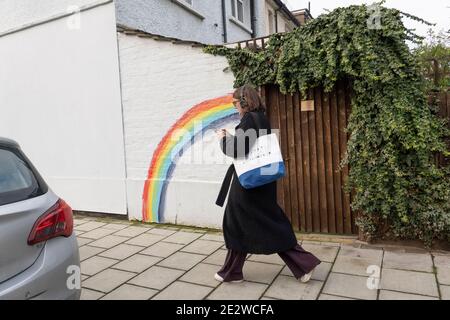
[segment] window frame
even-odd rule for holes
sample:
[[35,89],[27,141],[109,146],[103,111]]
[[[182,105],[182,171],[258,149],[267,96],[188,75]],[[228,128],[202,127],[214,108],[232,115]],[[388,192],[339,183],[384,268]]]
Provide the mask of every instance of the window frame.
[[275,26],[275,14],[273,10],[269,9],[266,11],[268,11],[267,15],[268,21],[268,31],[269,35],[276,33]]
[[203,20],[205,19],[205,16],[194,8],[194,0],[191,0],[191,4],[190,4],[185,0],[169,0],[172,2],[176,4],[182,8],[189,12],[200,19]]
[[[231,15],[238,21],[243,24],[245,23],[245,11],[244,0],[231,0]],[[240,13],[238,3],[240,3],[242,9]],[[239,19],[239,15],[241,12],[241,17],[242,19],[243,20]]]

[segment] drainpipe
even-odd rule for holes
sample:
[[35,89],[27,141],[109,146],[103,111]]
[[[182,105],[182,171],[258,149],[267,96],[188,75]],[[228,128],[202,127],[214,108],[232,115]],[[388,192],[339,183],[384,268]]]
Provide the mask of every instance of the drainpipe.
[[222,15],[223,33],[223,39],[224,43],[227,43],[227,32],[226,11],[225,0],[223,0],[221,1],[222,9]]
[[275,33],[278,33],[278,13],[280,10],[280,8],[279,8],[277,9],[276,9],[274,13],[275,23]]
[[252,38],[256,38],[255,22],[256,22],[255,8],[255,4],[254,0],[250,0],[250,9],[251,19],[251,23],[252,35],[251,33]]

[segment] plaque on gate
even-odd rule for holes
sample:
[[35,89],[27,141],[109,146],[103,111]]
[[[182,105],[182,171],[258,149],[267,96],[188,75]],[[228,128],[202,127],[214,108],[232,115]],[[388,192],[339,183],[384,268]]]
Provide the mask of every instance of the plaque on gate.
[[314,111],[314,100],[304,100],[302,101],[301,102],[301,111]]

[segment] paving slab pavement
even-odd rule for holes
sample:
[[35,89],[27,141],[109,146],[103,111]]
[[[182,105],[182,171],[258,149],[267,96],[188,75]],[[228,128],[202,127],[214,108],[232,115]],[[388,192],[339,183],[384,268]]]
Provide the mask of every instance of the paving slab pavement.
[[298,240],[303,247],[320,258],[322,262],[315,271],[311,281],[305,284],[295,279],[278,255],[248,255],[244,270],[245,281],[241,283],[221,283],[214,279],[214,275],[220,268],[226,256],[223,235],[219,232],[200,229],[161,225],[146,225],[120,220],[75,216],[74,225],[80,249],[82,280],[82,299],[89,300],[105,299],[120,300],[132,299],[137,300],[157,299],[170,300],[182,299],[261,300],[283,299],[290,300],[349,300],[359,299],[368,300],[450,300],[450,253],[413,250],[397,250],[343,243]]

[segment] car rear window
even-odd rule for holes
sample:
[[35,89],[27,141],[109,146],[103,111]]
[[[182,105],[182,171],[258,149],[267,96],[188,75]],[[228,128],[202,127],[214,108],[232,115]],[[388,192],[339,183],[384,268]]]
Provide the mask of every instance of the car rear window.
[[31,166],[19,151],[12,149],[0,147],[0,205],[3,205],[28,199],[41,195],[45,193],[38,180]]

